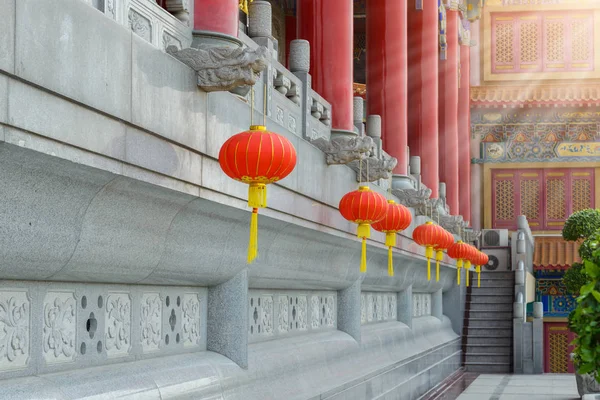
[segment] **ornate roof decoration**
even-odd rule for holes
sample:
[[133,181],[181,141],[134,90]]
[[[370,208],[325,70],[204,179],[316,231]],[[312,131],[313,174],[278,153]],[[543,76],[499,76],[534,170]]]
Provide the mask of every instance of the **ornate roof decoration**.
[[366,84],[357,83],[353,83],[353,90],[354,96],[361,97],[365,98],[366,97],[367,87],[366,89]]
[[535,247],[533,264],[536,269],[560,269],[567,268],[575,262],[581,262],[578,252],[580,244],[577,242],[569,242],[565,241],[560,237],[535,237]]
[[600,83],[587,83],[584,85],[572,85],[566,84],[522,86],[508,86],[502,85],[471,87],[471,104],[475,107],[503,107],[510,106],[515,107],[548,106],[596,106],[600,105]]

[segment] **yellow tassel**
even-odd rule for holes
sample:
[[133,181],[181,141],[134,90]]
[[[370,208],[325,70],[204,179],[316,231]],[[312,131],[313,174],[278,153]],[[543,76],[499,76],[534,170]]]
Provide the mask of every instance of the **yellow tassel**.
[[477,279],[477,284],[479,288],[480,286],[480,278],[481,266],[477,265],[479,266],[476,266]]
[[250,233],[248,249],[247,263],[250,264],[257,258],[258,252],[258,208],[253,208],[251,216],[250,229]]
[[394,277],[393,262],[392,247],[388,247],[388,274],[390,277]]
[[431,258],[433,258],[433,247],[428,246],[427,248],[426,246],[426,254],[425,254],[427,261],[427,280],[430,281],[431,279]]
[[461,269],[463,264],[463,260],[461,259],[460,258],[457,262],[457,285],[460,286],[461,282]]
[[385,243],[387,247],[388,245],[388,275],[390,276],[394,276],[393,263],[393,256],[392,247],[396,246],[396,232],[386,232],[386,241]]
[[252,208],[263,208],[267,207],[267,188],[265,184],[261,183],[251,183],[249,187],[248,194],[248,206]]
[[440,262],[442,261],[443,257],[443,253],[441,250],[437,250],[439,251],[436,251],[436,282],[439,281],[440,277]]
[[467,260],[465,264],[466,276],[466,286],[469,287],[469,283],[470,273],[471,262]]
[[366,239],[364,236],[362,239],[362,248],[361,257],[360,272],[362,273],[366,273],[367,266],[366,257]]

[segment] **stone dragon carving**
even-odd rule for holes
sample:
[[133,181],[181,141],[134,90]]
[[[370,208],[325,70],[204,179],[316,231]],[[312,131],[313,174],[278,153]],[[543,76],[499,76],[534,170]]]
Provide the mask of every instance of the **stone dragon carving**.
[[357,181],[368,182],[372,182],[381,179],[388,179],[391,177],[393,169],[395,168],[398,162],[396,158],[380,158],[372,156],[368,156],[364,161],[361,168],[359,161],[353,161],[349,166],[358,173],[362,175],[361,177],[357,176]]
[[348,164],[353,161],[361,160],[366,158],[366,154],[370,151],[373,146],[373,141],[371,137],[364,137],[348,135],[332,137],[330,141],[320,138],[312,141],[312,143],[326,154],[326,161],[328,165]]
[[175,46],[167,46],[166,52],[196,71],[198,86],[207,92],[232,90],[241,86],[254,85],[260,74],[268,65],[268,49],[262,45],[255,50],[245,47],[234,47],[201,45],[196,48],[188,48],[180,50]]
[[429,188],[422,186],[418,189],[392,189],[392,194],[398,198],[401,204],[415,209],[417,215],[431,215],[431,204],[430,197],[432,192]]

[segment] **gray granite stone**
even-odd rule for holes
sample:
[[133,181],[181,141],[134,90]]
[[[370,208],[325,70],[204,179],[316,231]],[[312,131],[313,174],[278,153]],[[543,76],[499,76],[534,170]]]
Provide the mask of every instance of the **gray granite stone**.
[[337,326],[339,330],[347,333],[360,343],[361,327],[361,280],[358,280],[347,288],[342,290],[338,291],[337,305],[338,309],[338,319]]
[[65,143],[121,160],[125,158],[125,124],[64,99],[58,97],[22,82],[13,79],[9,80],[9,108],[8,119],[10,124],[18,128]]
[[197,88],[196,74],[192,69],[148,43],[136,35],[132,35],[132,56],[133,60],[132,81],[132,122],[160,136],[200,152],[206,152],[206,120],[207,94]]
[[381,131],[382,127],[381,118],[379,115],[370,115],[368,116],[367,117],[366,128],[366,132],[370,137],[379,138],[381,137]]
[[402,291],[398,293],[398,298],[397,305],[398,309],[397,313],[398,321],[399,321],[405,324],[410,328],[412,328],[413,312],[413,307],[412,302],[413,298],[412,293],[412,285]]
[[14,49],[15,25],[16,7],[16,0],[0,0],[0,7],[3,11],[2,16],[2,24],[0,24],[0,69],[10,73],[14,73],[14,58],[15,54]]
[[248,25],[248,33],[251,38],[258,37],[271,37],[272,19],[271,5],[268,1],[256,0],[249,4]]
[[299,39],[295,39],[290,42],[289,63],[291,73],[292,72],[303,72],[308,73],[310,69],[310,45],[307,40]]
[[228,281],[209,289],[208,300],[208,314],[207,349],[223,355],[232,360],[242,368],[248,368],[248,307],[248,272],[246,268]]
[[[464,282],[459,286],[454,285],[450,289],[443,292],[443,297],[442,301],[444,314],[452,321],[452,326],[455,333],[462,334],[462,331],[464,319],[464,306],[466,298],[466,292]],[[463,274],[461,274],[462,281],[464,281]]]
[[[4,123],[4,124],[8,123],[8,99],[9,95],[8,84],[8,77],[4,75],[0,74],[0,124]],[[0,140],[3,140],[3,136],[0,136]]]
[[435,318],[442,319],[443,317],[443,296],[442,289],[439,289],[439,290],[433,293],[432,294],[432,300],[431,298],[432,304],[432,316],[437,317]]
[[81,0],[63,0],[61,8],[45,0],[31,0],[29,1],[17,1],[16,22],[15,72],[19,77],[105,112],[126,120],[131,120],[131,33]]

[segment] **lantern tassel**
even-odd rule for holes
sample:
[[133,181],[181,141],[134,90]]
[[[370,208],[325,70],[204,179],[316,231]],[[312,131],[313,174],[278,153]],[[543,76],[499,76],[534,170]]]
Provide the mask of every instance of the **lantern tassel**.
[[367,262],[366,261],[366,239],[364,236],[362,239],[361,264],[360,265],[360,272],[362,273],[366,273]]
[[253,208],[251,216],[250,229],[250,235],[249,239],[248,252],[247,263],[250,264],[257,258],[258,252],[258,208]]
[[460,286],[461,282],[461,270],[463,263],[462,259],[459,259],[457,262],[457,285]]
[[440,278],[440,262],[442,261],[443,257],[443,253],[441,250],[437,250],[436,253],[436,282],[438,282]]
[[388,245],[388,275],[391,277],[395,276],[394,275],[393,264],[393,254],[392,249],[396,244],[396,232],[386,232],[386,241],[385,243],[387,247]]
[[426,254],[425,254],[427,261],[427,280],[430,281],[431,279],[431,258],[433,258],[433,247],[429,246],[427,246],[426,249]]
[[477,280],[477,286],[480,287],[480,278],[481,266],[477,265],[479,266],[476,266]]
[[263,208],[267,207],[267,189],[266,184],[262,183],[251,183],[249,187],[248,194],[248,206],[254,208]]

